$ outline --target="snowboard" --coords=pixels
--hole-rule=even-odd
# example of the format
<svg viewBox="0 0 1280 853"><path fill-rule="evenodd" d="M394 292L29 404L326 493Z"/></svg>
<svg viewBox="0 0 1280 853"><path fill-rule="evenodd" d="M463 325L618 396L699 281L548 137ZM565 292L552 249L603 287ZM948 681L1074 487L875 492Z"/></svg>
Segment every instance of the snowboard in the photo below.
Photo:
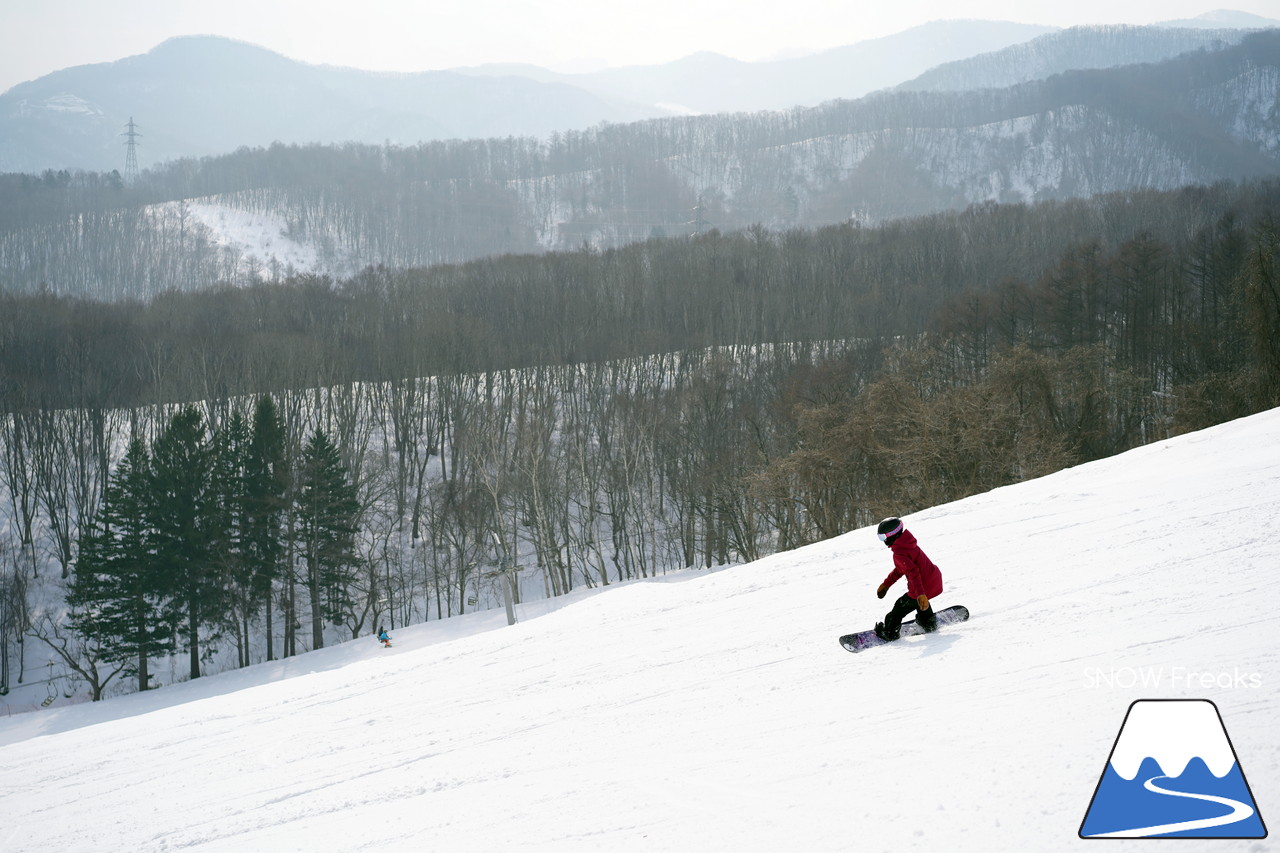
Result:
<svg viewBox="0 0 1280 853"><path fill-rule="evenodd" d="M842 647L854 653L873 647L887 644L893 641L887 641L880 638L871 630L841 636L839 640ZM969 611L963 605L954 605L935 613L938 628L965 621L969 618ZM903 622L900 631L900 638L927 633L913 620Z"/></svg>

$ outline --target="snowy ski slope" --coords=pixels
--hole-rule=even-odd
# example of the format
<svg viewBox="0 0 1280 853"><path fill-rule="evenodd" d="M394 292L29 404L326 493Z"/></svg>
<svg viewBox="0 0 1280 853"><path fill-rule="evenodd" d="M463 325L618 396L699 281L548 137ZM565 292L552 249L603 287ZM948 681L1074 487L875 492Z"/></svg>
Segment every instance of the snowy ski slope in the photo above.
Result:
<svg viewBox="0 0 1280 853"><path fill-rule="evenodd" d="M1083 842L1076 836L1129 704L1138 698L1208 698L1218 706L1264 822L1280 816L1280 409L917 514L906 520L946 577L939 606L964 603L974 616L963 625L854 656L837 646L837 635L870 626L888 606L873 594L889 567L889 554L869 529L717 573L689 572L526 607L512 628L498 612L401 629L389 651L368 638L298 658L92 705L80 705L0 720L0 850L7 851L615 851L823 851L1150 850L1140 841ZM1184 842L1196 850L1272 850L1269 840Z"/></svg>

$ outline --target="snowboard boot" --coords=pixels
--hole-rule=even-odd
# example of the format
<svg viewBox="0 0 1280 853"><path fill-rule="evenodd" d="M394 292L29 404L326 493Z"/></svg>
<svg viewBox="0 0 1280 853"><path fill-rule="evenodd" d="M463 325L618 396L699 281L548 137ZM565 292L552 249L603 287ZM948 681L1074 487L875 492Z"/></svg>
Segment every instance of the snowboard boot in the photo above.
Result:
<svg viewBox="0 0 1280 853"><path fill-rule="evenodd" d="M936 616L931 607L918 613L916 620L917 624L928 634L937 630L937 625Z"/></svg>
<svg viewBox="0 0 1280 853"><path fill-rule="evenodd" d="M904 595L896 600L890 612L886 614L884 622L877 623L875 631L880 638L887 641L893 641L899 639L901 626L904 618L917 610L917 601L908 594Z"/></svg>
<svg viewBox="0 0 1280 853"><path fill-rule="evenodd" d="M887 629L884 622L877 622L873 630L877 637L887 642L890 642L899 639L899 630L893 630Z"/></svg>

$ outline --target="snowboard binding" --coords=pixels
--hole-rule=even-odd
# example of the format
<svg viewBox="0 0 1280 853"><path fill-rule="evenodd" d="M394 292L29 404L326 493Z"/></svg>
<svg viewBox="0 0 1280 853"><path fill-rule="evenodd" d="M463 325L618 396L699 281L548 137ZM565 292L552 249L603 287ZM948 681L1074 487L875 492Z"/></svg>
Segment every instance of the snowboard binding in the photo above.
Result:
<svg viewBox="0 0 1280 853"><path fill-rule="evenodd" d="M891 642L898 639L900 635L899 631L891 631L885 627L884 622L877 622L873 630L876 636L880 639L886 642Z"/></svg>

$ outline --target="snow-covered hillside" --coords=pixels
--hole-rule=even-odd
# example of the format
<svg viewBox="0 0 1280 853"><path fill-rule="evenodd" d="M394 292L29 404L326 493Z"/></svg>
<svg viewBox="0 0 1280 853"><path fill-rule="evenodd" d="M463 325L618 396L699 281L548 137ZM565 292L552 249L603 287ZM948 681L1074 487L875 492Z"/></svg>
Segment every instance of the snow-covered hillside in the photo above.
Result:
<svg viewBox="0 0 1280 853"><path fill-rule="evenodd" d="M1280 747L1275 736L1280 700L1280 409L910 516L906 521L947 578L939 605L966 603L974 617L963 625L854 656L837 646L837 635L868 626L887 608L873 593L889 566L888 553L868 529L733 569L672 575L525 609L509 628L498 612L397 631L392 650L365 639L293 659L90 706L76 706L0 720L0 848L9 851L80 851L763 850L1062 850L1081 845L1077 832L1131 701L1142 698L1205 698L1216 703L1264 821L1280 816ZM1196 850L1263 851L1264 841L1203 841Z"/></svg>
<svg viewBox="0 0 1280 853"><path fill-rule="evenodd" d="M187 204L189 213L196 221L209 228L214 237L215 246L230 248L243 259L241 263L257 264L264 273L273 262L292 273L323 273L331 272L320 263L317 246L292 239L288 234L288 223L279 215L257 212L235 207L213 200L203 200Z"/></svg>

